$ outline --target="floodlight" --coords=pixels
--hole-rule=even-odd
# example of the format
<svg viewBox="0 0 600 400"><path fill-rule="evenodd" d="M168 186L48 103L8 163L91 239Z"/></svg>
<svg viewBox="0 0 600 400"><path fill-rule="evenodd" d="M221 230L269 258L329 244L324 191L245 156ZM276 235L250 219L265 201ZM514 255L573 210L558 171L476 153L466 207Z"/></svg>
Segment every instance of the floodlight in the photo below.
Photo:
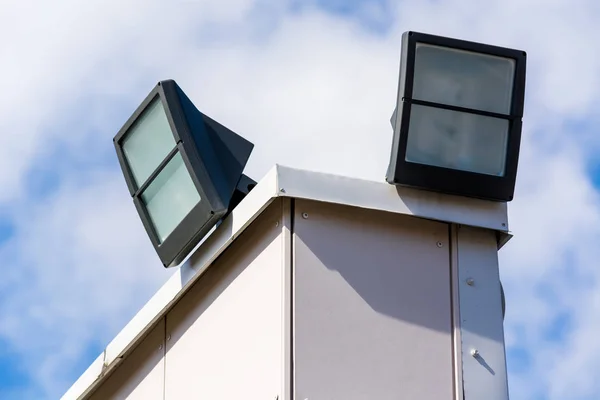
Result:
<svg viewBox="0 0 600 400"><path fill-rule="evenodd" d="M526 55L523 51L407 31L402 38L402 44L399 87L396 108L391 121L394 132L391 157L386 179L388 183L496 201L511 201L513 197L518 161L524 102Z"/></svg>
<svg viewBox="0 0 600 400"><path fill-rule="evenodd" d="M126 182L141 220L164 266L169 267L179 264L221 218L244 197L255 183L242 173L253 148L253 144L200 112L173 79L159 82L116 135L114 141L117 154Z"/></svg>

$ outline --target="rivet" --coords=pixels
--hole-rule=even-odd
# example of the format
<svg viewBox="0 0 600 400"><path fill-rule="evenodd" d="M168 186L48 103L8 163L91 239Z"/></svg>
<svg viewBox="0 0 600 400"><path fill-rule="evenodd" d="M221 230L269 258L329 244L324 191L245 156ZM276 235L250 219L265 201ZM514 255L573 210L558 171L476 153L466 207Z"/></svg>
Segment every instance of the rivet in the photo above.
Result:
<svg viewBox="0 0 600 400"><path fill-rule="evenodd" d="M308 213L304 212L303 214L302 212L302 218L307 219L308 219Z"/></svg>
<svg viewBox="0 0 600 400"><path fill-rule="evenodd" d="M475 285L473 284L475 283L473 278L468 278L466 281L467 285L471 286Z"/></svg>
<svg viewBox="0 0 600 400"><path fill-rule="evenodd" d="M472 357L478 357L479 355L479 353L477 349L472 349L470 353L471 353Z"/></svg>
<svg viewBox="0 0 600 400"><path fill-rule="evenodd" d="M437 247L439 248L443 247L443 243L439 241L437 243Z"/></svg>

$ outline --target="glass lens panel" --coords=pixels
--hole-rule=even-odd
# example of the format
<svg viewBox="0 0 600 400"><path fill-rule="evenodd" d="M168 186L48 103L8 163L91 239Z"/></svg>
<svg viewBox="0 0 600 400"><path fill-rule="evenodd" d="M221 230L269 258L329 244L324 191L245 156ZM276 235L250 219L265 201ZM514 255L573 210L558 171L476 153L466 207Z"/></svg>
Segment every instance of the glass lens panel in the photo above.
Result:
<svg viewBox="0 0 600 400"><path fill-rule="evenodd" d="M428 101L480 110L505 114L510 114L515 68L515 61L511 59L419 43L416 46L414 82L413 87L413 99Z"/></svg>
<svg viewBox="0 0 600 400"><path fill-rule="evenodd" d="M161 244L167 237L200 200L200 196L183 161L181 154L177 153L167 164L144 191L141 196L143 202L146 208L154 226Z"/></svg>
<svg viewBox="0 0 600 400"><path fill-rule="evenodd" d="M499 176L504 176L506 152L509 124L508 120L417 105L412 105L406 152L406 161L422 164L492 175Z"/></svg>
<svg viewBox="0 0 600 400"><path fill-rule="evenodd" d="M161 100L157 98L150 104L138 119L126 135L123 144L123 151L134 176L135 181L139 188L143 183L158 166L175 146L175 141L164 110Z"/></svg>

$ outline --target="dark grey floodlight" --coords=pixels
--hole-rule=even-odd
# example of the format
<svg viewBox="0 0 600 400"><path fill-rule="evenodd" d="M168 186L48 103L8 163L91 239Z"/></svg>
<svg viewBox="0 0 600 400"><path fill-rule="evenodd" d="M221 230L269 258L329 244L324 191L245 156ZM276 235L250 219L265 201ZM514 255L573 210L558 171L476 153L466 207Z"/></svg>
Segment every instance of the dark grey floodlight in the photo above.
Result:
<svg viewBox="0 0 600 400"><path fill-rule="evenodd" d="M173 79L159 82L116 135L114 142L119 161L128 187L141 220L164 266L169 267L179 264L221 218L240 201L256 183L242 174L253 147L251 143L199 111Z"/></svg>
<svg viewBox="0 0 600 400"><path fill-rule="evenodd" d="M522 51L413 32L405 32L402 38L402 45L399 86L396 109L391 120L394 132L390 162L386 177L388 183L496 201L512 201L518 165L524 103L526 63L526 53Z"/></svg>

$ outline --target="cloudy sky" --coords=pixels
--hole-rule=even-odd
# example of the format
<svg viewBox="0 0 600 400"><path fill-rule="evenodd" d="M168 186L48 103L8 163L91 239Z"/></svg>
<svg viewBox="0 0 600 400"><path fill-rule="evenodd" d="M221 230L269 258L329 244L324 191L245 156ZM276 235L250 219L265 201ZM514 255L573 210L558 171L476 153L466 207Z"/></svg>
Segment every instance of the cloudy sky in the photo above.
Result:
<svg viewBox="0 0 600 400"><path fill-rule="evenodd" d="M274 163L383 181L392 133L389 122L396 96L401 32L413 30L522 49L528 51L528 77L521 160L515 199L510 205L510 221L515 237L501 252L501 273L507 295L506 338L511 398L515 400L578 400L600 398L600 161L599 111L600 99L600 2L595 0L166 0L0 0L0 72L2 77L0 107L0 399L54 399L60 396L169 276L158 261L138 219L115 157L111 138L158 80L175 78L200 109L256 144L246 173L258 180Z"/></svg>

